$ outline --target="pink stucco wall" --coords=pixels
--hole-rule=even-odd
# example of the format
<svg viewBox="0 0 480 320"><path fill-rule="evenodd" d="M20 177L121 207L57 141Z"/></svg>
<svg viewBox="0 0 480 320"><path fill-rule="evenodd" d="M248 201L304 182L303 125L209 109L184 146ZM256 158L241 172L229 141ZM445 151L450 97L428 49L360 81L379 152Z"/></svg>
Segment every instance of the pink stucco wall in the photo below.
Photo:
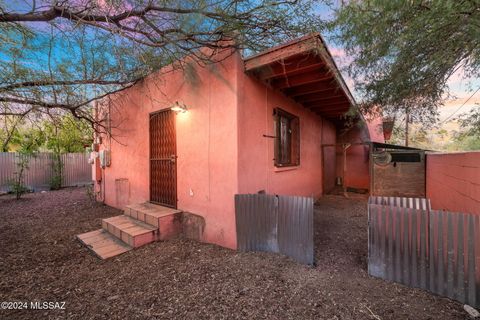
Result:
<svg viewBox="0 0 480 320"><path fill-rule="evenodd" d="M369 176L369 145L358 145L358 143L369 142L370 138L368 128L365 123L361 122L351 128L347 131L340 130L337 139L337 143L349 143L352 145L347 149L346 156L347 168L345 177L344 178L346 186L361 189L369 189L369 185L370 181ZM340 145L337 149L337 153L336 157L337 161L336 171L337 175L343 177L344 162L343 149Z"/></svg>
<svg viewBox="0 0 480 320"><path fill-rule="evenodd" d="M336 172L335 168L337 159L336 148L337 150L336 141L336 128L334 124L324 119L322 122L322 160L323 174L322 178L323 182L323 193L327 194L332 191L335 187L336 183Z"/></svg>
<svg viewBox="0 0 480 320"><path fill-rule="evenodd" d="M347 170L345 180L346 186L361 189L370 189L370 181L369 158L370 147L367 144L363 145L359 145L359 143L370 142L384 142L383 136L383 132L381 127L382 121L381 117L376 117L361 122L346 131L339 130L337 140L338 143L348 143L352 144L347 150ZM336 176L343 176L343 150L341 146L337 147L336 160Z"/></svg>
<svg viewBox="0 0 480 320"><path fill-rule="evenodd" d="M385 143L385 141L383 133L383 119L381 116L377 116L372 118L366 119L366 123L368 130L370 141L373 142Z"/></svg>
<svg viewBox="0 0 480 320"><path fill-rule="evenodd" d="M203 240L232 248L236 247L234 204L233 196L237 191L237 111L236 74L239 68L237 56L233 55L219 64L204 68L192 64L183 71L167 72L163 70L149 76L143 81L115 96L111 104L113 133L114 138L111 142L111 166L105 169L105 203L118 208L123 202L128 203L144 202L149 200L149 113L168 108L177 100L188 106L188 112L176 114L177 166L177 192L179 209L201 215L205 218L206 224ZM129 191L118 187L118 179L128 179ZM120 201L119 197L123 198L128 197L128 201ZM108 139L102 147L108 148Z"/></svg>
<svg viewBox="0 0 480 320"><path fill-rule="evenodd" d="M250 77L243 73L239 73L238 83L239 87L238 132L238 148L239 154L238 167L239 193L255 193L261 190L274 194L294 195L320 197L323 189L322 182L322 118L278 92L269 88L254 78ZM276 168L274 164L274 139L262 135L275 136L273 111L277 106L299 117L300 121L300 165L295 167ZM335 129L331 126L324 126L324 134L328 138L335 135Z"/></svg>
<svg viewBox="0 0 480 320"><path fill-rule="evenodd" d="M432 208L458 212L462 212L480 214L480 152L466 152L464 153L445 153L441 154L429 153L426 158L427 162L426 166L427 170L426 178L427 190L427 197L431 199Z"/></svg>
<svg viewBox="0 0 480 320"><path fill-rule="evenodd" d="M177 183L178 209L204 216L206 224L203 241L236 249L234 195L238 193L255 193L261 190L271 193L320 197L322 193L322 136L326 143L335 143L335 127L330 123L244 73L243 62L239 54L235 53L219 63L208 67L199 67L193 64L183 70L173 71L163 70L151 75L134 86L106 99L102 103L111 109L113 139L104 139L100 149L111 149L111 166L104 170L103 187L96 190L104 190L105 204L120 208L126 204L149 201L149 113L168 108L177 100L188 107L188 112L175 115L177 152ZM298 168L276 169L273 161L274 141L262 135L273 135L273 107L280 107L300 117L301 143L301 163Z"/></svg>

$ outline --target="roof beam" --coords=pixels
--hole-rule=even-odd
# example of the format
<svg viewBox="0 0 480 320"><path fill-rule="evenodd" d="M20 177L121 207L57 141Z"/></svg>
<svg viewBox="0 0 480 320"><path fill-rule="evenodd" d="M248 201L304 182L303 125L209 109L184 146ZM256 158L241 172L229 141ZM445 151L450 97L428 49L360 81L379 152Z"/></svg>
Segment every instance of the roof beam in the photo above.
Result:
<svg viewBox="0 0 480 320"><path fill-rule="evenodd" d="M349 104L345 103L344 104L330 105L321 105L323 106L315 105L304 105L304 107L308 108L308 109L317 111L317 110L322 112L327 111L338 111L349 110L351 106Z"/></svg>
<svg viewBox="0 0 480 320"><path fill-rule="evenodd" d="M344 99L347 103L348 101L344 95L340 94L339 95L327 96L320 96L316 95L312 97L308 98L298 99L297 97L296 101L299 103L302 103L317 102L333 100L334 101L340 99Z"/></svg>
<svg viewBox="0 0 480 320"><path fill-rule="evenodd" d="M346 111L332 112L331 111L327 112L323 112L319 111L321 113L325 116L336 117L344 115L349 111L347 109Z"/></svg>
<svg viewBox="0 0 480 320"><path fill-rule="evenodd" d="M307 73L296 77L290 77L288 76L282 79L277 80L271 83L272 86L281 90L283 89L296 87L304 85L313 84L320 82L331 80L334 79L332 75L326 75Z"/></svg>
<svg viewBox="0 0 480 320"><path fill-rule="evenodd" d="M251 71L262 67L278 61L285 60L293 56L301 54L305 54L313 51L317 48L317 43L314 37L308 36L265 51L244 60L245 71Z"/></svg>
<svg viewBox="0 0 480 320"><path fill-rule="evenodd" d="M324 112L322 113L329 112L346 112L350 109L348 107L342 108L343 107L327 108L316 108L306 107L309 109L313 111Z"/></svg>
<svg viewBox="0 0 480 320"><path fill-rule="evenodd" d="M343 92L337 87L333 88L331 88L331 89L321 94L315 93L307 94L299 96L294 100L302 101L315 99L319 98L332 97L339 94L343 94Z"/></svg>
<svg viewBox="0 0 480 320"><path fill-rule="evenodd" d="M320 104L315 104L311 105L305 104L303 105L309 106L311 108L325 108L332 107L340 105L347 105L349 108L350 106L349 102L334 102L336 103Z"/></svg>
<svg viewBox="0 0 480 320"><path fill-rule="evenodd" d="M335 87L329 86L313 86L315 87L309 86L311 87L285 89L284 91L287 96L292 97L297 97L312 94L324 93L329 92L334 93L336 89Z"/></svg>
<svg viewBox="0 0 480 320"><path fill-rule="evenodd" d="M348 101L345 99L331 99L322 101L307 102L301 103L302 105L310 107L323 107L331 105L335 106L336 105L350 105L349 101Z"/></svg>
<svg viewBox="0 0 480 320"><path fill-rule="evenodd" d="M269 69L265 68L258 72L260 80L265 81L272 80L285 77L286 76L293 76L301 74L323 70L325 70L326 73L325 64L326 63L319 62L300 67L297 65L300 63L289 65L284 65L285 69L278 65Z"/></svg>

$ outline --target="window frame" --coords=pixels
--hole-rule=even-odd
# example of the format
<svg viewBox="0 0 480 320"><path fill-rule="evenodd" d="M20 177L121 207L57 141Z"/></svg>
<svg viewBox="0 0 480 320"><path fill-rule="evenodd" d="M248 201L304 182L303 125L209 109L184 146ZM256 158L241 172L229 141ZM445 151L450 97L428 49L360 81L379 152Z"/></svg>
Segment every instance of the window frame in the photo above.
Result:
<svg viewBox="0 0 480 320"><path fill-rule="evenodd" d="M300 165L300 121L299 117L278 107L273 111L274 121L275 142L274 147L274 163L275 167L283 168L286 167L296 167ZM288 122L287 130L289 131L288 148L289 157L288 162L282 161L282 153L285 147L282 148L282 125L281 127L282 119L286 119Z"/></svg>

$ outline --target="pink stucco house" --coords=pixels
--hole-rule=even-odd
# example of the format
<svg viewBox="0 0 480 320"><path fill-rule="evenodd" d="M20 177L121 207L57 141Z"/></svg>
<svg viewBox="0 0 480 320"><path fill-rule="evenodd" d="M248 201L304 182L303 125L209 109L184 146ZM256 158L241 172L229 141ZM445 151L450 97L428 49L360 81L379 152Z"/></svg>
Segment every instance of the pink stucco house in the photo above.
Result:
<svg viewBox="0 0 480 320"><path fill-rule="evenodd" d="M353 99L320 35L312 34L246 58L236 51L221 51L221 61L204 67L189 62L181 69L165 68L150 75L133 86L98 102L97 113L107 115L110 133L97 138L99 157L95 159L94 171L95 187L99 198L108 205L125 210L130 220L137 218L147 223L139 208L141 204L152 212L157 211L155 220L186 211L203 219L199 240L236 249L236 235L234 201L234 194L265 192L275 194L310 196L317 198L334 187L339 165L337 151L327 148L346 139L350 142L369 142L371 133L361 114L352 115L356 123L352 129L345 130L345 113L356 108ZM350 150L355 160L349 164L351 175L344 178L353 186L368 188L368 153L361 145ZM134 235L123 239L120 222L104 223L105 230L116 235L134 247L150 239L133 244ZM173 234L176 229L172 218L163 224ZM136 230L133 222L124 219L123 223ZM154 203L163 207L155 207L144 203Z"/></svg>

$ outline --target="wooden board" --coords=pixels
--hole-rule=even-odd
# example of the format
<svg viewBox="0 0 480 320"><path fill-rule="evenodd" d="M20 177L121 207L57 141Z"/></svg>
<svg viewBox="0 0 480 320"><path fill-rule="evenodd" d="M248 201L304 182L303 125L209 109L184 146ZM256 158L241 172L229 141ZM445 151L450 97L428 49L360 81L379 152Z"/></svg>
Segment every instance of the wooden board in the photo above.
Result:
<svg viewBox="0 0 480 320"><path fill-rule="evenodd" d="M124 253L134 248L124 243L107 232L102 229L93 231L82 234L77 235L76 238L81 242L87 246L96 256L102 259L106 259Z"/></svg>
<svg viewBox="0 0 480 320"><path fill-rule="evenodd" d="M379 196L391 196L414 197L425 197L426 193L425 165L424 161L420 162L397 162L395 166L393 162L384 166L376 164L373 164L373 182L372 195Z"/></svg>

